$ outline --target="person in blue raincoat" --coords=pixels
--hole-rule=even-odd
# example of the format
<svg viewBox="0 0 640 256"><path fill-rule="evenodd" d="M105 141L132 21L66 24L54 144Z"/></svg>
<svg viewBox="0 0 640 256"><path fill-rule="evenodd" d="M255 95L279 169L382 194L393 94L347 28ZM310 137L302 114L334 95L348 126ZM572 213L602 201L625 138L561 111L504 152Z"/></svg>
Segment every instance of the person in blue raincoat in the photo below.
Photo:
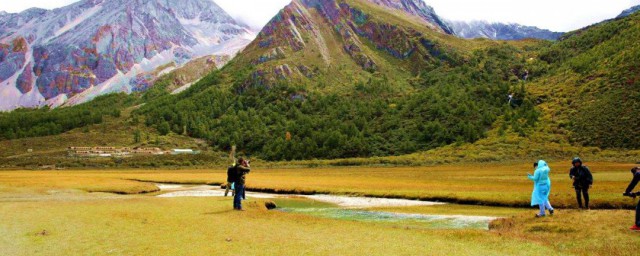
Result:
<svg viewBox="0 0 640 256"><path fill-rule="evenodd" d="M539 206L540 212L535 217L542 217L546 216L546 210L549 210L550 215L554 215L554 210L549 201L549 196L551 188L551 181L549 177L550 168L546 162L541 160L537 163L533 165L536 169L533 175L528 174L528 178L534 182L534 188L532 193L531 206Z"/></svg>

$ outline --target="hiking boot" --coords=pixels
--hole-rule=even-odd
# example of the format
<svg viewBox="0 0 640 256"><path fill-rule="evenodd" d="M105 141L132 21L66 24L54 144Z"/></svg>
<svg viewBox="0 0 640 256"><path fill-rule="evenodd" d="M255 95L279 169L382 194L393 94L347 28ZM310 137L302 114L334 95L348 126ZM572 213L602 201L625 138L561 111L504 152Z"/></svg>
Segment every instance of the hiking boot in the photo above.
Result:
<svg viewBox="0 0 640 256"><path fill-rule="evenodd" d="M554 215L554 211L552 208L550 211L549 209L550 216L553 216Z"/></svg>
<svg viewBox="0 0 640 256"><path fill-rule="evenodd" d="M536 218L542 218L546 216L544 215L536 214L535 217Z"/></svg>
<svg viewBox="0 0 640 256"><path fill-rule="evenodd" d="M632 231L636 231L636 232L640 231L640 227L639 227L636 225L633 226L629 229Z"/></svg>

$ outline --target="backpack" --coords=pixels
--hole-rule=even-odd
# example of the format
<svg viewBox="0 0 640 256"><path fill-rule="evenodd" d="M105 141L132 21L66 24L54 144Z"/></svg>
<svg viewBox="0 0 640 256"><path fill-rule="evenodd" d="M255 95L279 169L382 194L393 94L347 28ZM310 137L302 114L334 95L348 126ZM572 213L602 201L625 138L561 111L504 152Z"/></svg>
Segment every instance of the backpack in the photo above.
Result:
<svg viewBox="0 0 640 256"><path fill-rule="evenodd" d="M236 182L238 177L237 170L237 169L235 165L233 166L229 166L227 172L227 181L230 182Z"/></svg>

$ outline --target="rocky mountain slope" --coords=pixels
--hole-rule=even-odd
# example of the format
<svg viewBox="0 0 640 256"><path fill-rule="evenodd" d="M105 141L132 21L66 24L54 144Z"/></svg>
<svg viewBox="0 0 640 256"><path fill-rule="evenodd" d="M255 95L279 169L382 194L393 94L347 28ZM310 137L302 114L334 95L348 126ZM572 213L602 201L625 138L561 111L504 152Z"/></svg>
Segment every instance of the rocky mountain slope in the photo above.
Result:
<svg viewBox="0 0 640 256"><path fill-rule="evenodd" d="M313 85L314 89L336 89L342 86L352 86L354 81L368 79L375 74L408 76L412 73L459 61L455 47L449 44L449 39L455 38L450 31L422 0L368 0L346 1L324 0L295 0L272 19L258 35L256 39L234 62L241 66L249 65L253 71L243 83L244 87L261 85L266 86L274 85L280 81L295 81ZM396 85L401 87L408 84L403 80ZM325 84L332 84L331 88L327 88Z"/></svg>
<svg viewBox="0 0 640 256"><path fill-rule="evenodd" d="M525 129L536 123L536 113L517 87L527 74L523 56L527 54L518 48L533 42L470 41L456 37L424 15L429 9L404 8L424 6L421 1L334 0L295 0L269 22L254 41L222 70L212 73L181 94L161 96L142 107L135 113L143 116L147 125L165 133L177 133L205 139L221 150L233 145L269 160L382 156L415 152L458 142L472 142L484 137L487 130L499 117L509 113L505 127L518 122L518 129ZM518 102L511 109L507 97L511 90Z"/></svg>
<svg viewBox="0 0 640 256"><path fill-rule="evenodd" d="M449 34L454 34L454 30L440 17L438 16L433 7L427 5L424 1L420 0L372 0L370 1L379 5L387 7L391 9L402 11L407 14L413 15L419 17L428 23L429 27L432 29L443 32Z"/></svg>
<svg viewBox="0 0 640 256"><path fill-rule="evenodd" d="M474 143L481 140L506 144L509 140L534 144L553 152L562 152L573 145L601 148L638 148L633 122L637 122L637 80L638 41L637 15L604 23L567 34L556 42L534 40L512 41L465 40L446 33L418 15L372 0L297 0L280 12L264 29L253 43L221 72L216 72L187 92L145 105L139 113L147 117L147 125L208 140L222 150L236 143L241 148L269 160L384 156L423 151L451 144ZM238 116L246 122L234 122Z"/></svg>
<svg viewBox="0 0 640 256"><path fill-rule="evenodd" d="M233 55L249 43L254 37L247 27L239 24L212 1L203 0L83 0L69 6L51 10L33 8L16 14L4 14L0 16L0 110L10 110L21 107L58 106L62 104L76 104L88 101L99 95L112 92L130 92L146 90L154 78L151 73L166 73L196 58L213 55ZM164 70L155 70L170 63L174 63Z"/></svg>
<svg viewBox="0 0 640 256"><path fill-rule="evenodd" d="M211 72L183 92L174 82L189 76L192 72L164 76L162 88L153 87L140 97L131 96L121 99L132 113L127 123L143 124L160 135L183 135L204 140L215 149L226 150L236 144L239 150L265 160L327 159L390 156L418 153L416 157L427 159L444 152L447 160L443 163L463 160L484 161L517 160L550 156L565 158L586 153L610 155L609 149L638 149L638 120L640 48L636 42L640 39L639 14L605 22L566 34L557 41L533 40L508 41L466 40L447 33L443 28L407 8L408 1L342 0L295 0L274 17L246 49L222 69ZM23 110L0 114L0 139L12 139L56 134L87 125L83 122L68 119L61 109L34 111ZM114 95L95 102L65 109L94 123L101 123L100 113L90 117L84 109L103 102L115 101L122 96ZM34 125L25 128L19 124L30 119ZM376 158L383 164L394 164L381 158ZM350 159L339 164L353 164Z"/></svg>
<svg viewBox="0 0 640 256"><path fill-rule="evenodd" d="M550 40L557 40L564 34L560 32L555 32L531 26L527 26L516 24L510 24L481 21L473 21L469 22L461 21L449 21L448 23L456 35L461 37L470 39L479 38L485 38L495 40L518 40L532 38Z"/></svg>

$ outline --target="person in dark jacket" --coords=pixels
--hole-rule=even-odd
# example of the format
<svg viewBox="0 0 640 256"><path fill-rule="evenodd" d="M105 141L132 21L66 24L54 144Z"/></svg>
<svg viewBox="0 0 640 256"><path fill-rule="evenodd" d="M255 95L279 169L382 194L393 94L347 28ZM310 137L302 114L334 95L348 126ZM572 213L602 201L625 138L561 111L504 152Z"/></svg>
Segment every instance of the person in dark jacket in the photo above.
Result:
<svg viewBox="0 0 640 256"><path fill-rule="evenodd" d="M640 192L634 193L633 190L637 185L640 181L640 167L636 167L631 170L631 171L633 175L633 179L627 188L623 195L626 196L632 197L635 199L640 193ZM636 207L635 225L630 228L633 231L640 231L640 201L639 201Z"/></svg>
<svg viewBox="0 0 640 256"><path fill-rule="evenodd" d="M242 211L242 201L244 193L246 178L246 174L250 172L249 162L240 157L236 166L236 178L235 182L234 209L237 210Z"/></svg>
<svg viewBox="0 0 640 256"><path fill-rule="evenodd" d="M589 209L589 190L593 183L593 177L588 167L583 165L581 158L575 157L572 162L573 167L570 170L569 176L573 181L573 187L575 188L577 199L578 205L580 209ZM583 208L582 196L583 197L585 203Z"/></svg>
<svg viewBox="0 0 640 256"><path fill-rule="evenodd" d="M224 194L225 198L228 194L230 190L231 192L233 197L235 194L234 184L236 180L237 173L236 169L236 165L235 164L229 167L228 166L227 175L227 182L225 192Z"/></svg>

